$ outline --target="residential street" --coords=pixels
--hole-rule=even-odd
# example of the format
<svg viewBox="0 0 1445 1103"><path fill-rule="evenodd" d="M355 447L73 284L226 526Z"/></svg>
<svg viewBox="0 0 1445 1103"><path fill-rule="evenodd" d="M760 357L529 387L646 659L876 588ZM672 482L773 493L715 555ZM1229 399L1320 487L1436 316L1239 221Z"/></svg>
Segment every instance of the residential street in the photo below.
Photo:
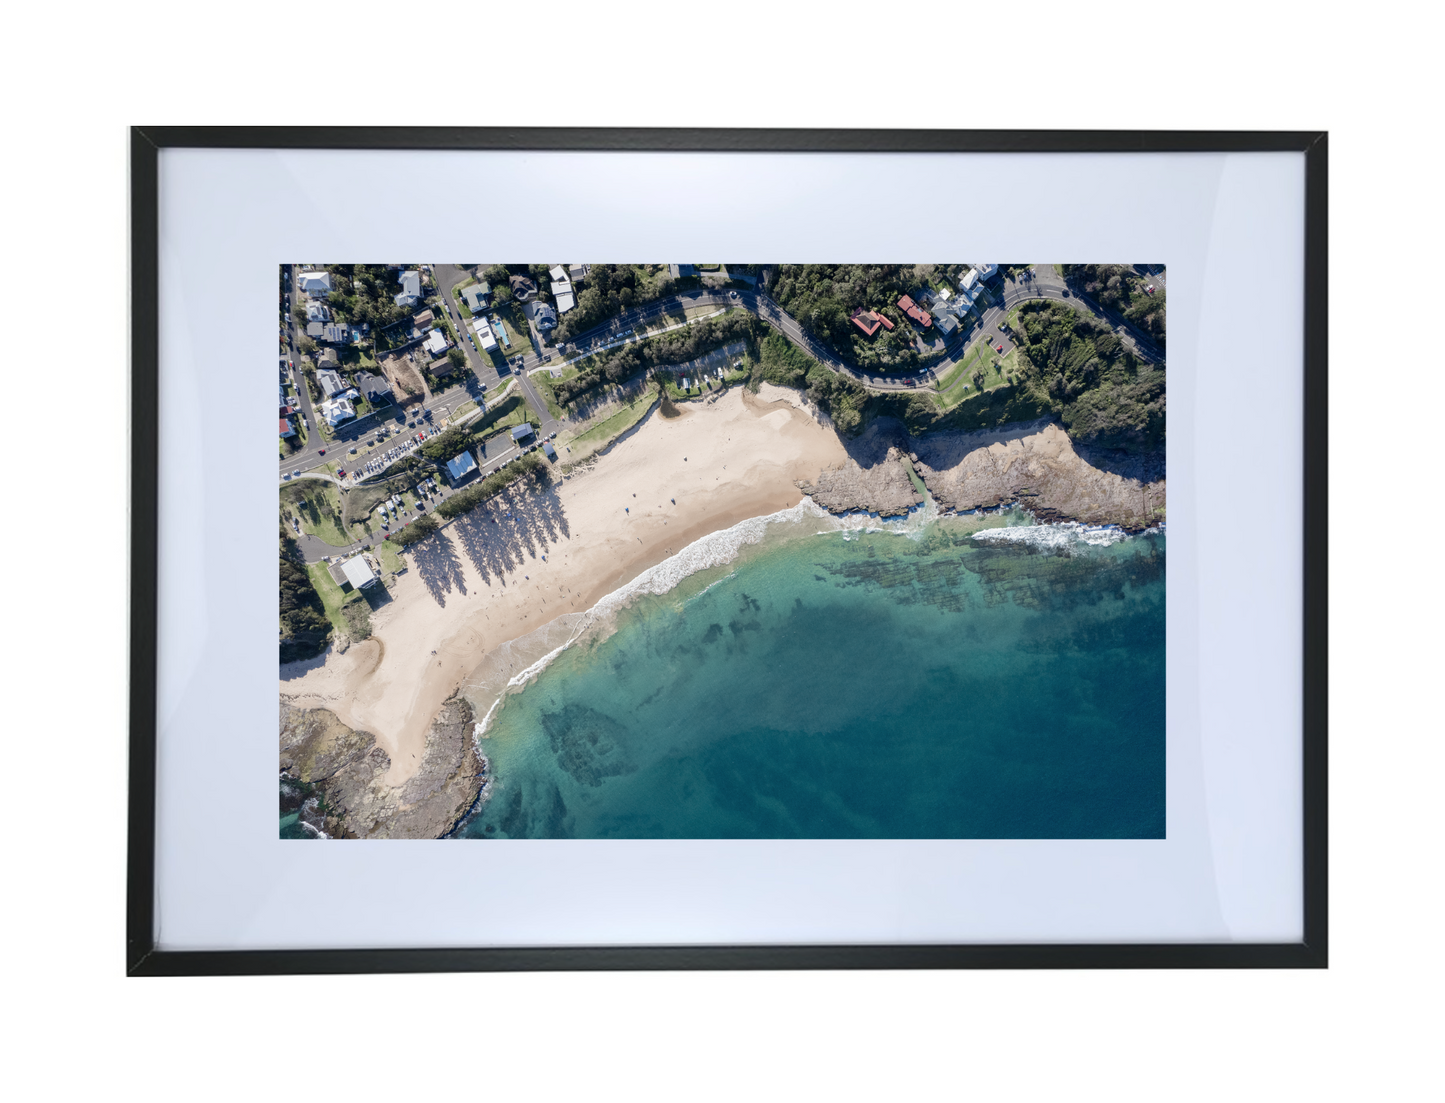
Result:
<svg viewBox="0 0 1445 1103"><path fill-rule="evenodd" d="M1147 362L1163 362L1163 353L1122 317L1071 291L1052 265L1036 265L1034 275L1003 282L1001 289L993 292L994 305L984 308L954 340L949 355L928 369L908 376L871 374L845 364L813 338L766 293L747 289L699 289L682 293L627 312L540 357L535 346L510 359L540 438L546 438L561 429L530 377L537 370L557 370L597 352L639 339L633 330L668 314L699 307L740 307L752 312L819 362L870 389L884 392L935 391L934 380L950 371L976 339L987 335L991 344L1003 343L1006 354L1014 345L997 327L1011 308L1031 299L1056 301L1109 322L1129 350ZM407 409L407 428L414 431L425 425L439 426L443 417L469 399L481 399L504 381L491 360L466 339L466 325L452 291L471 276L465 268L439 264L434 266L438 295L462 336L460 343L472 376L465 382ZM294 470L305 471L330 459L347 462L350 448L382 426L396 426L396 406L338 428L335 441L323 442L304 382L294 371L301 407L312 425L306 447L278 463L281 480ZM288 314L287 323L293 363L297 331ZM508 459L507 453L488 458L488 471ZM430 423L422 419L424 409L434 414Z"/></svg>

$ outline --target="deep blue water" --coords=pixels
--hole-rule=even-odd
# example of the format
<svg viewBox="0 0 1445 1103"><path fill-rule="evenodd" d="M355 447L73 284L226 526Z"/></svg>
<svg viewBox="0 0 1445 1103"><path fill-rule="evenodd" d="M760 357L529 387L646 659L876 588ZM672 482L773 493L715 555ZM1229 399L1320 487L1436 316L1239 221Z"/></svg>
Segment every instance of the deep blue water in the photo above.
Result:
<svg viewBox="0 0 1445 1103"><path fill-rule="evenodd" d="M787 536L746 549L733 564L691 577L671 593L638 599L620 614L614 634L563 652L530 686L504 699L482 744L497 780L491 796L462 832L468 837L705 838L1162 838L1165 820L1165 537L1158 533L1093 547L1058 527L987 543L972 537L978 522L936 520L914 537L885 533Z"/></svg>

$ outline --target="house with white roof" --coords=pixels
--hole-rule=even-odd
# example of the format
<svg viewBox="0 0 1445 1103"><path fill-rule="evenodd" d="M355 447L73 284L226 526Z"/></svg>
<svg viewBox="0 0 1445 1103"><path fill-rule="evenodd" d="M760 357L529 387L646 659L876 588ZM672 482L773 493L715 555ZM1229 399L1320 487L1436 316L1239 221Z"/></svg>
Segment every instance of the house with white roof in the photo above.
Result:
<svg viewBox="0 0 1445 1103"><path fill-rule="evenodd" d="M379 574L364 554L359 554L341 565L343 577L357 590L375 584L379 579Z"/></svg>
<svg viewBox="0 0 1445 1103"><path fill-rule="evenodd" d="M998 264L975 264L974 269L978 274L979 281L986 281L996 274L998 270Z"/></svg>
<svg viewBox="0 0 1445 1103"><path fill-rule="evenodd" d="M307 270L299 273L297 279L298 290L304 293L311 299L324 299L332 292L332 281L331 274L324 270Z"/></svg>
<svg viewBox="0 0 1445 1103"><path fill-rule="evenodd" d="M420 275L417 270L408 270L400 273L399 279L402 291L393 297L397 305L408 307L414 306L421 298L421 284Z"/></svg>
<svg viewBox="0 0 1445 1103"><path fill-rule="evenodd" d="M343 397L322 403L318 409L322 418L333 428L345 421L356 418L355 410L351 402Z"/></svg>
<svg viewBox="0 0 1445 1103"><path fill-rule="evenodd" d="M573 294L570 290L562 293L556 293L556 283L553 287L554 292L556 309L559 314L564 314L575 307L575 298Z"/></svg>
<svg viewBox="0 0 1445 1103"><path fill-rule="evenodd" d="M549 276L554 283L560 281L564 282L568 280L568 274L567 270L564 266L560 265L553 265L549 270Z"/></svg>
<svg viewBox="0 0 1445 1103"><path fill-rule="evenodd" d="M327 322L331 320L331 315L328 307L320 302L316 301L311 301L307 303L307 318L308 322Z"/></svg>
<svg viewBox="0 0 1445 1103"><path fill-rule="evenodd" d="M498 343L490 325L485 319L479 318L474 321L473 326L480 347L485 351L489 351L498 348Z"/></svg>
<svg viewBox="0 0 1445 1103"><path fill-rule="evenodd" d="M449 345L441 328L434 328L428 335L422 347L433 359L445 354Z"/></svg>

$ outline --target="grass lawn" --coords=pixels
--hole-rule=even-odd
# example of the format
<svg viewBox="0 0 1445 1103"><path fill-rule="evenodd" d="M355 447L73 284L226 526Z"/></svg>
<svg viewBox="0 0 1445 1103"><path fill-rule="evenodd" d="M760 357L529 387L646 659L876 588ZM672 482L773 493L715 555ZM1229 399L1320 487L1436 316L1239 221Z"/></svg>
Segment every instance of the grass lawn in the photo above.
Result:
<svg viewBox="0 0 1445 1103"><path fill-rule="evenodd" d="M559 421L565 420L566 414L560 405L556 400L552 385L553 381L546 371L538 373L532 377L533 384L541 395L548 410L552 417Z"/></svg>
<svg viewBox="0 0 1445 1103"><path fill-rule="evenodd" d="M514 393L492 406L483 414L468 425L467 429L477 438L488 429L505 429L532 420L533 414L520 393Z"/></svg>
<svg viewBox="0 0 1445 1103"><path fill-rule="evenodd" d="M385 572L396 574L405 569L406 565L401 556L398 548L388 540L382 540L378 544L374 544L372 550L377 556Z"/></svg>
<svg viewBox="0 0 1445 1103"><path fill-rule="evenodd" d="M657 391L650 387L642 396L608 416L566 443L571 454L566 457L569 462L574 463L602 449L613 440L640 422L652 408L657 398Z"/></svg>
<svg viewBox="0 0 1445 1103"><path fill-rule="evenodd" d="M477 403L473 400L468 400L449 415L454 419L468 413L477 408Z"/></svg>
<svg viewBox="0 0 1445 1103"><path fill-rule="evenodd" d="M321 599L328 618L339 633L348 634L347 624L342 614L341 609L348 597L333 580L326 563L322 562L307 565L307 570L313 585Z"/></svg>
<svg viewBox="0 0 1445 1103"><path fill-rule="evenodd" d="M961 362L952 369L939 383L940 404L945 410L956 405L967 396L1005 383L1009 372L1017 370L1017 350L1012 350L1000 361L985 341L979 341ZM980 367L985 372L982 388L975 387L972 380L973 372Z"/></svg>
<svg viewBox="0 0 1445 1103"><path fill-rule="evenodd" d="M299 517L303 532L317 537L333 546L340 547L352 542L358 537L346 534L341 525L341 509L338 489L332 484L321 480L304 479L287 483L279 489L282 520L288 527L291 516Z"/></svg>

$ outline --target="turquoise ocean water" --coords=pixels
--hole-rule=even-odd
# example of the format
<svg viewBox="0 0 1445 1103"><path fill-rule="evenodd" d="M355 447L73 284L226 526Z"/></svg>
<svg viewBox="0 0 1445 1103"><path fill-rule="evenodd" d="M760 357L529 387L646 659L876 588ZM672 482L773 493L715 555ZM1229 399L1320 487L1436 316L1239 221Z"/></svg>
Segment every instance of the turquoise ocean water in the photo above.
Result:
<svg viewBox="0 0 1445 1103"><path fill-rule="evenodd" d="M753 527L756 540L712 558L727 560L694 572L675 571L600 618L531 679L500 698L479 744L492 762L493 786L460 833L468 838L1162 838L1165 820L1165 539L1033 524L1027 514L908 520L877 532L877 519L842 529L806 502L782 521ZM475 698L481 716L496 702L495 691Z"/></svg>

